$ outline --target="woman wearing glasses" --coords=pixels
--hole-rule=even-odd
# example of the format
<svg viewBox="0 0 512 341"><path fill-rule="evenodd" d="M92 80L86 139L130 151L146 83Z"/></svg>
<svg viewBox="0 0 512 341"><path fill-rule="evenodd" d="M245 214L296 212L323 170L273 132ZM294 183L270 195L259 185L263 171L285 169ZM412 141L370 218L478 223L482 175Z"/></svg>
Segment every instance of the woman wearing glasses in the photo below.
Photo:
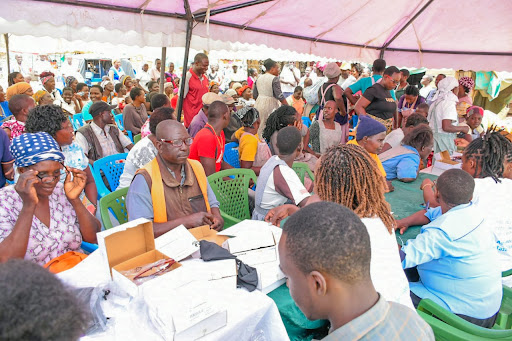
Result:
<svg viewBox="0 0 512 341"><path fill-rule="evenodd" d="M397 105L395 101L394 95L391 91L396 87L400 80L401 75L399 69L394 66L389 66L384 72L383 77L379 82L374 84L366 90L356 104L355 110L358 115L370 115L375 119L385 125L387 129L387 133L391 132L393 125L393 119L397 113Z"/></svg>
<svg viewBox="0 0 512 341"><path fill-rule="evenodd" d="M84 206L79 197L85 186L86 180L86 174L81 170L65 167L67 175L64 184L59 182L64 161L64 157L57 142L47 133L42 132L33 134L27 133L13 139L10 149L20 174L17 184L0 189L0 260L6 260L12 258L24 258L39 264L44 265L52 259L70 251L79 251L83 240L92 243L96 243L96 233L101 227L100 223Z"/></svg>

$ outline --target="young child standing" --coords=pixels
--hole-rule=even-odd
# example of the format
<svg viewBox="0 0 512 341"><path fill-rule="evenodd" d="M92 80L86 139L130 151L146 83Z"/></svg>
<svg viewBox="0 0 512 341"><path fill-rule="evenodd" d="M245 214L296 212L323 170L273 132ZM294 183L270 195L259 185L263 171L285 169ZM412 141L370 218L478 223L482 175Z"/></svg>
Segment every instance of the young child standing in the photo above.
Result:
<svg viewBox="0 0 512 341"><path fill-rule="evenodd" d="M397 227L417 225L424 225L416 238L410 240L401 249L400 253L403 266L410 282L411 297L416 307L421 299L428 298L451 312L472 323L490 329L494 324L502 299L501 270L498 264L498 256L492 231L484 226L484 212L472 201L475 182L467 172L457 169L446 170L438 179L434 193L440 206L418 212L397 222Z"/></svg>

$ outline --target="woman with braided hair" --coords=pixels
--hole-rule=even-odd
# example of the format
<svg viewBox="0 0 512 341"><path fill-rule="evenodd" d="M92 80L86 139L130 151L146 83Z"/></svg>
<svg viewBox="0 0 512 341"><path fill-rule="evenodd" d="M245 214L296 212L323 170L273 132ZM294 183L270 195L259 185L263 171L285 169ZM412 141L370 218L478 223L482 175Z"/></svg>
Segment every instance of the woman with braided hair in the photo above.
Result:
<svg viewBox="0 0 512 341"><path fill-rule="evenodd" d="M362 147L353 145L338 145L327 150L319 160L315 176L314 196L309 199L308 204L321 200L334 202L350 208L361 218L367 229L370 239L372 257L371 262L371 277L376 290L389 301L397 302L412 308L412 303L409 294L409 286L401 265L401 261L397 252L397 245L394 232L395 221L390 212L390 206L386 201L384 195L386 183L374 161ZM264 220L279 225L282 219L295 213L300 208L290 205L284 205L271 210Z"/></svg>
<svg viewBox="0 0 512 341"><path fill-rule="evenodd" d="M512 190L512 180L505 177L504 173L512 160L512 144L496 127L491 127L483 136L472 141L465 149L462 158L462 169L471 175L475 180L475 187L473 197L473 202L482 207L482 211L487 213L483 223L495 236L500 257L501 271L512 269L512 212L510 208L510 201ZM425 202L429 202L431 208L439 205L435 197L433 189L435 185L431 180L424 180L421 186Z"/></svg>

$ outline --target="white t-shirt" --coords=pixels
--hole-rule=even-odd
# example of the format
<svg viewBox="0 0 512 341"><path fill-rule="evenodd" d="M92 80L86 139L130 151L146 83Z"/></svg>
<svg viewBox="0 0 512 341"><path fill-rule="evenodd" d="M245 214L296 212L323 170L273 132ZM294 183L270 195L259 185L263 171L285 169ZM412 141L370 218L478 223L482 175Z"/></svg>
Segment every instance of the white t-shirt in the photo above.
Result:
<svg viewBox="0 0 512 341"><path fill-rule="evenodd" d="M480 179L475 179L475 187L473 196L473 200L478 207L481 207L486 214L483 224L487 227L494 233L497 244L501 270L505 271L512 268L512 212L511 208L512 190L512 179L500 179L501 183L497 183L490 177Z"/></svg>
<svg viewBox="0 0 512 341"><path fill-rule="evenodd" d="M371 278L375 288L387 301L393 301L414 309L410 296L410 291L408 281L403 270L400 259L398 246L394 232L390 234L380 218L363 218L362 221L365 225L370 238L371 250L371 259L370 268Z"/></svg>
<svg viewBox="0 0 512 341"><path fill-rule="evenodd" d="M422 87L419 91L420 96L426 98L430 92L430 91L434 89L434 87L432 86L424 86L426 87Z"/></svg>
<svg viewBox="0 0 512 341"><path fill-rule="evenodd" d="M434 102L430 107L428 117L429 124L433 131L434 132L439 132L443 133L442 126L442 120L448 119L455 123L459 120L458 119L456 108L456 104L458 100L454 94L450 94L450 96L445 100L441 101L438 103ZM437 131L435 129L435 122L437 122Z"/></svg>
<svg viewBox="0 0 512 341"><path fill-rule="evenodd" d="M285 92L289 92L293 93L297 84L297 82L293 74L297 75L297 79L300 79L300 73L298 69L294 67L293 70L294 71L290 70L288 66L285 66L282 71L280 75L280 79L286 81L286 82L290 82L294 85L292 85L281 83L281 89L283 93Z"/></svg>
<svg viewBox="0 0 512 341"><path fill-rule="evenodd" d="M144 90L148 91L147 84L152 79L148 72L146 72L142 70L140 70L137 74L137 79L139 79L139 83L143 88Z"/></svg>
<svg viewBox="0 0 512 341"><path fill-rule="evenodd" d="M384 142L384 143L388 143L392 148L399 146L404 137L404 134L402 128L399 128L394 130L385 137Z"/></svg>
<svg viewBox="0 0 512 341"><path fill-rule="evenodd" d="M76 114L76 110L75 105L73 101L69 104L67 103L61 98L62 99L55 100L53 104L58 106L65 110L69 113L73 115Z"/></svg>
<svg viewBox="0 0 512 341"><path fill-rule="evenodd" d="M301 201L310 196L310 194L304 186L293 169L285 165L280 165L274 169L273 173L268 180L262 197L261 208L268 210L285 204L288 200L288 198L277 191L275 181L275 173L278 167L288 188L288 193L293 199L294 204L298 205ZM281 188L287 186L278 185L277 187Z"/></svg>
<svg viewBox="0 0 512 341"><path fill-rule="evenodd" d="M136 171L141 168L147 164L155 158L158 152L152 141L147 136L138 142L129 152L126 160L124 168L123 173L120 178L118 189L129 187L131 183Z"/></svg>
<svg viewBox="0 0 512 341"><path fill-rule="evenodd" d="M350 75L341 85L342 89L344 90L356 82L358 80L352 75Z"/></svg>

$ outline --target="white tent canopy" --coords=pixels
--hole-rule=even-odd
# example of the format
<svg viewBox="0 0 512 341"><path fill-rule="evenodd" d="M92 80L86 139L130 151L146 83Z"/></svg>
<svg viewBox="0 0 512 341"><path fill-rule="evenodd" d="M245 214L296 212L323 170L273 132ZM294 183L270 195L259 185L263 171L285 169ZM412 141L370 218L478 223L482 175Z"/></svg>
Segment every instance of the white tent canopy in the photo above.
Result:
<svg viewBox="0 0 512 341"><path fill-rule="evenodd" d="M512 11L512 2L495 0L395 0L391 3L379 0L356 1L352 0L244 0L81 0L2 0L2 11L0 15L0 33L12 33L18 35L49 36L73 41L121 43L143 47L186 46L187 18L195 21L190 47L199 50L234 50L234 43L241 42L342 60L356 60L371 62L383 54L389 65L407 65L413 67L446 68L481 70L512 70L512 27L509 22ZM187 4L191 11L185 10Z"/></svg>

